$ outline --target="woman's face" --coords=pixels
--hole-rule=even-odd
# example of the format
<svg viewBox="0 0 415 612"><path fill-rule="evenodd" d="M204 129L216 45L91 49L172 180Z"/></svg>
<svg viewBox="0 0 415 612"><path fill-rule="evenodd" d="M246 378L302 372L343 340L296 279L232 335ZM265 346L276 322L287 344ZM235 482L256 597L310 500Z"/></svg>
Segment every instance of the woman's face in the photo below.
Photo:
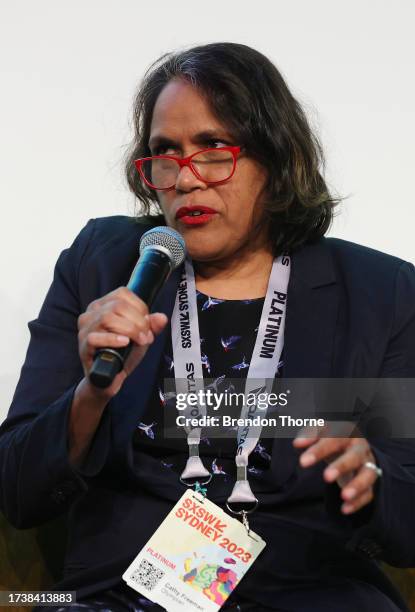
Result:
<svg viewBox="0 0 415 612"><path fill-rule="evenodd" d="M253 235L252 229L262 215L262 193L267 178L266 171L255 161L242 153L238 159L234 175L228 182L218 185L208 185L197 178L188 167L183 167L177 178L175 189L157 192L159 202L168 225L180 232L185 240L189 254L196 261L216 261L225 259L243 250L257 249L267 243L265 230ZM155 106L150 131L149 147L152 155L168 154L185 157L204 148L237 145L226 127L212 113L205 99L194 87L182 80L176 79L169 82L160 93ZM179 209L183 207L207 207L213 211L206 222L192 225L176 216Z"/></svg>

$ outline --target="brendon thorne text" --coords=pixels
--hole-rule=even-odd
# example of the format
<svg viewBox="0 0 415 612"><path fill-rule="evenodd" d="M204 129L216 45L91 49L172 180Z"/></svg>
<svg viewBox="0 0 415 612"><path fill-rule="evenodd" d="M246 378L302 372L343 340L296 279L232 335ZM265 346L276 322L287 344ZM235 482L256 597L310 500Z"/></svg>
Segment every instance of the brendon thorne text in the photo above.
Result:
<svg viewBox="0 0 415 612"><path fill-rule="evenodd" d="M324 427L325 423L325 419L321 418L295 418L288 415L279 415L275 417L263 417L259 416L242 418L243 417L235 418L228 415L214 416L202 416L197 418L187 417L184 415L178 415L176 418L177 427L256 427L260 426L265 427Z"/></svg>

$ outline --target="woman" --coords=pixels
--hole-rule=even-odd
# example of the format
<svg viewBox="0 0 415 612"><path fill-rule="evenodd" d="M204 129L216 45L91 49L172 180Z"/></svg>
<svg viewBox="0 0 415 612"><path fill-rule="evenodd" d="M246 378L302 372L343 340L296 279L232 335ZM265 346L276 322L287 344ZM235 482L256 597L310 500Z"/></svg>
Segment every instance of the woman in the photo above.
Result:
<svg viewBox="0 0 415 612"><path fill-rule="evenodd" d="M323 155L301 109L275 67L260 53L243 45L221 42L162 57L148 72L135 102L135 138L127 166L128 182L148 213L153 202L163 215L136 219L119 217L91 220L57 262L54 280L37 320L30 323L32 338L12 406L1 431L2 510L16 528L32 527L69 510L69 529L64 580L58 585L61 590L76 589L79 604L67 609L118 610L162 609L122 582L123 573L186 489L179 479L187 459L187 442L163 438L163 379L173 376L177 347L172 345L170 327L181 270L175 272L161 291L152 315L139 298L125 287L137 257L138 239L149 227L165 223L182 234L194 271L203 374L214 379L246 377L275 258L288 252L291 262L286 307L284 349L272 376L292 378L413 377L415 370L415 274L411 264L351 243L325 238L335 204L319 171ZM405 604L378 567L376 558L402 567L414 564L415 552L410 541L415 497L415 448L410 441L371 443L363 437L324 437L320 433L310 438L259 440L249 457L247 477L260 506L250 516L250 527L266 541L266 547L223 607L238 610L385 610L405 610ZM213 474L206 496L224 509L234 483L236 439L200 439L200 456ZM124 367L107 390L94 388L87 376L99 347L121 347L132 341L135 345ZM399 499L399 514L391 505Z"/></svg>

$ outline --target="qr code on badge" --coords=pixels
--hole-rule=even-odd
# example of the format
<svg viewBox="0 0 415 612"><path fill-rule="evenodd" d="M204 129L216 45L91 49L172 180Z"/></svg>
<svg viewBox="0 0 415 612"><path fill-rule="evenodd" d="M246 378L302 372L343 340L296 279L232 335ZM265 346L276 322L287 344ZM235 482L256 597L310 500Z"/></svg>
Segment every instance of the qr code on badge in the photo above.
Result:
<svg viewBox="0 0 415 612"><path fill-rule="evenodd" d="M163 570L158 568L148 561L144 559L142 559L138 568L131 574L130 579L136 582L140 585L144 587L148 590L152 590L156 586L159 581L165 574Z"/></svg>

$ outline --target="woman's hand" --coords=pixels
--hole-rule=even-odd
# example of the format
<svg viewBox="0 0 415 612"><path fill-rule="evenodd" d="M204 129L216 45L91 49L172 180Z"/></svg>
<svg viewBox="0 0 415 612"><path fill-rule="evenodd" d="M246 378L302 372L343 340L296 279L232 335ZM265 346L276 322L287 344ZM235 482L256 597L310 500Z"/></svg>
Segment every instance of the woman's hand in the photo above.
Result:
<svg viewBox="0 0 415 612"><path fill-rule="evenodd" d="M368 442L364 437L320 437L325 430L313 434L309 431L306 436L303 430L292 443L297 449L308 449L300 455L300 466L309 467L324 459L330 464L324 471L324 480L329 483L337 481L341 489L341 496L344 501L341 508L343 514L350 514L355 512L371 502L374 497L374 485L378 476L375 470L364 466L366 462L377 463Z"/></svg>
<svg viewBox="0 0 415 612"><path fill-rule="evenodd" d="M143 358L149 346L163 329L167 322L167 317L162 313L149 314L147 305L126 287L120 287L110 293L92 302L84 313L78 317L78 336L79 354L83 367L89 391L98 397L108 400L118 392L127 376L134 370ZM90 384L88 380L88 374L92 365L96 350L100 348L120 348L126 346L131 339L133 347L125 363L122 371L118 373L111 385L105 389L99 389Z"/></svg>

